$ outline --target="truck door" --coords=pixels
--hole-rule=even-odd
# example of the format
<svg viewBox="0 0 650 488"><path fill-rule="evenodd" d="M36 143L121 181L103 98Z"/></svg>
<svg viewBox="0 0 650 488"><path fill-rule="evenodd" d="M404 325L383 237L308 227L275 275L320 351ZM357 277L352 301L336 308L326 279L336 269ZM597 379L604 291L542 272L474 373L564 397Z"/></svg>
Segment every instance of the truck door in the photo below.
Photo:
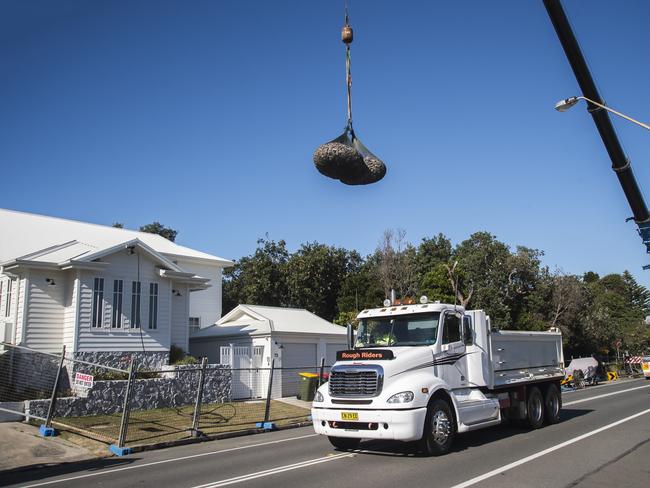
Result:
<svg viewBox="0 0 650 488"><path fill-rule="evenodd" d="M446 311L443 316L443 323L441 335L441 351L434 360L434 364L438 369L438 375L452 388L462 388L468 386L467 373L466 346L463 339L462 326L462 318L461 314L453 311Z"/></svg>

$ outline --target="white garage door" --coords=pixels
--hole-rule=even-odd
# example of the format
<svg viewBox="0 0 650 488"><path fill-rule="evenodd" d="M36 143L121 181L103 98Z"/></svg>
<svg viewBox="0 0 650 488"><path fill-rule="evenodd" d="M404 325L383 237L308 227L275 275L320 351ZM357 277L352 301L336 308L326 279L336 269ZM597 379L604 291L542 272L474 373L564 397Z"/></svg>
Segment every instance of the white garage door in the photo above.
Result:
<svg viewBox="0 0 650 488"><path fill-rule="evenodd" d="M347 350L347 346L344 344L334 344L328 343L326 346L326 357L325 366L332 366L336 361L336 352L342 350Z"/></svg>
<svg viewBox="0 0 650 488"><path fill-rule="evenodd" d="M289 343L284 343L282 353L282 366L285 368L313 368L318 365L317 356L317 344Z"/></svg>
<svg viewBox="0 0 650 488"><path fill-rule="evenodd" d="M298 392L300 380L299 371L304 370L314 372L317 365L317 344L288 343L284 343L282 351L282 364L283 368L297 368L295 369L282 369L282 397L296 396Z"/></svg>

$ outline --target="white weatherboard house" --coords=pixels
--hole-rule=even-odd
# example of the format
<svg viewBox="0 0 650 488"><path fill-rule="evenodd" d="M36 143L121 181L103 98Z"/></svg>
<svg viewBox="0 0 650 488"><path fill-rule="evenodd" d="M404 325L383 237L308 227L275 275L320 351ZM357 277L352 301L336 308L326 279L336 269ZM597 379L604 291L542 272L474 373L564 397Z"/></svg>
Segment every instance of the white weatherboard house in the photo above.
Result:
<svg viewBox="0 0 650 488"><path fill-rule="evenodd" d="M269 368L273 359L275 368L290 368L274 375L273 386L273 397L295 396L297 392L299 378L298 373L301 369L308 369L313 372L320 364L321 358L325 358L325 364L330 366L336 361L336 352L346 348L346 328L331 323L306 310L301 309L248 305L239 305L219 320L214 326L203 329L190 337L190 353L197 357L207 357L210 363L228 364L233 368L233 397L238 398L255 398L265 396L268 383L255 372L250 373L246 368Z"/></svg>
<svg viewBox="0 0 650 488"><path fill-rule="evenodd" d="M0 339L6 342L21 345L45 352L60 352L64 344L70 354L79 359L123 366L127 357L133 353L141 365L152 367L167 363L170 347L176 345L187 351L190 324L213 324L221 315L222 269L233 264L230 261L176 244L158 235L9 210L0 209L0 316Z"/></svg>

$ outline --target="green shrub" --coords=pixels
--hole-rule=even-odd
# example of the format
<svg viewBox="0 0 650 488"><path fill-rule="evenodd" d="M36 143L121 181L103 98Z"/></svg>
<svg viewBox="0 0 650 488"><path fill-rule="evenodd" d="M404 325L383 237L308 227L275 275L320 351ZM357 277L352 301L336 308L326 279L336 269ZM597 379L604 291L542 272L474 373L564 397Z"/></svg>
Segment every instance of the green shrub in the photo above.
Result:
<svg viewBox="0 0 650 488"><path fill-rule="evenodd" d="M186 354L184 350L178 346L172 345L170 348L169 359L169 363L172 364L176 364L176 363L184 358Z"/></svg>
<svg viewBox="0 0 650 488"><path fill-rule="evenodd" d="M199 362L195 357L190 355L187 355L175 363L173 364L176 365L189 365L198 364Z"/></svg>
<svg viewBox="0 0 650 488"><path fill-rule="evenodd" d="M95 381L106 381L127 380L128 378L128 373L119 372L111 370L99 370L98 368L94 368L91 372Z"/></svg>
<svg viewBox="0 0 650 488"><path fill-rule="evenodd" d="M170 365L188 365L197 364L198 360L194 357L190 355L187 355L183 349L177 346L171 346L170 351Z"/></svg>

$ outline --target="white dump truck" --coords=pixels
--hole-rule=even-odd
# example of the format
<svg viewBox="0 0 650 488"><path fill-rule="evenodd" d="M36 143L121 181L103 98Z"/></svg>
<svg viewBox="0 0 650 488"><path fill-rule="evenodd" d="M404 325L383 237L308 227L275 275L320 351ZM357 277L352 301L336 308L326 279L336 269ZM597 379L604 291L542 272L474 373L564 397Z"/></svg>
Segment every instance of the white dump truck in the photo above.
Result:
<svg viewBox="0 0 650 488"><path fill-rule="evenodd" d="M420 442L421 448L428 455L442 455L450 449L456 434L499 424L505 418L525 420L533 429L558 422L562 403L560 385L564 372L561 332L499 331L491 327L489 317L481 310L466 311L455 305L428 302L423 296L418 304L402 304L388 301L384 307L364 310L358 315L359 325L355 340L351 326L348 326L348 350L339 351L328 380L317 390L312 408L312 418L315 432L327 436L334 447L341 449L355 449L362 438Z"/></svg>

